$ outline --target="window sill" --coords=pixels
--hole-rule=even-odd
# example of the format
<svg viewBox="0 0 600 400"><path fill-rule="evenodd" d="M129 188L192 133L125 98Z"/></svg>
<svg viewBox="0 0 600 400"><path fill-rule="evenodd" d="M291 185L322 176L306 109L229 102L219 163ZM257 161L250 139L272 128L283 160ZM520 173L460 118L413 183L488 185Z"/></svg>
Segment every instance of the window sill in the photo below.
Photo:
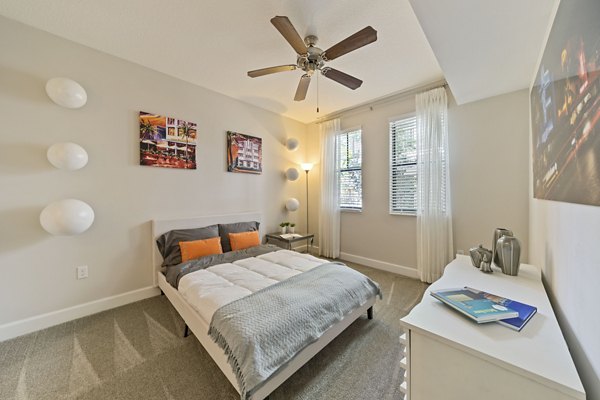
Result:
<svg viewBox="0 0 600 400"><path fill-rule="evenodd" d="M411 213L393 212L388 213L393 216L404 216L415 217L417 216L416 213Z"/></svg>
<svg viewBox="0 0 600 400"><path fill-rule="evenodd" d="M343 213L362 213L362 209L356 209L342 208L339 210Z"/></svg>

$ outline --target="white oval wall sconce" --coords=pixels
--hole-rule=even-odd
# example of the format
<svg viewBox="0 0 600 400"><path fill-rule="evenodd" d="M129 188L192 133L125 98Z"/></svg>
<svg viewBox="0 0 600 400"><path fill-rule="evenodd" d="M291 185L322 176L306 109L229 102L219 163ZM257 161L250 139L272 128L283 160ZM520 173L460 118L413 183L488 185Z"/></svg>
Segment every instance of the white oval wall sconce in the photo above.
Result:
<svg viewBox="0 0 600 400"><path fill-rule="evenodd" d="M76 143L68 142L56 143L49 147L47 153L47 157L50 163L56 168L71 171L83 168L88 163L88 155L85 149Z"/></svg>
<svg viewBox="0 0 600 400"><path fill-rule="evenodd" d="M53 78L47 81L45 89L47 94L54 103L67 108L79 108L85 105L87 101L87 94L84 88L80 84L73 80L59 77L60 78Z"/></svg>
<svg viewBox="0 0 600 400"><path fill-rule="evenodd" d="M43 209L40 215L40 222L43 228L52 235L76 235L85 232L92 224L94 220L94 211L88 204L80 200L74 199L65 199L51 203Z"/></svg>
<svg viewBox="0 0 600 400"><path fill-rule="evenodd" d="M299 143L298 139L294 138L288 138L286 142L286 146L289 151L296 151L299 147Z"/></svg>
<svg viewBox="0 0 600 400"><path fill-rule="evenodd" d="M287 169L285 173L287 180L292 181L296 181L299 177L299 171L295 168L292 167L292 168Z"/></svg>
<svg viewBox="0 0 600 400"><path fill-rule="evenodd" d="M287 210L293 212L298 210L300 205L299 201L295 198L289 198L286 202L285 206Z"/></svg>

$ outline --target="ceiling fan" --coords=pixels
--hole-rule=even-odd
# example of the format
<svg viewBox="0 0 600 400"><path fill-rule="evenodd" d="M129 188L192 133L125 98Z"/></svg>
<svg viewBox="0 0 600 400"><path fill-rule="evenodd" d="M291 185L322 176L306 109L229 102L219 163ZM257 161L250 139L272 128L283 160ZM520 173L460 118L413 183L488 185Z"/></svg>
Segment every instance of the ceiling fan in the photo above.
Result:
<svg viewBox="0 0 600 400"><path fill-rule="evenodd" d="M305 99L312 75L316 72L320 71L322 75L354 90L362 85L363 81L343 72L327 66L326 63L377 40L377 31L370 26L359 31L324 51L316 46L318 38L313 35L309 35L303 40L287 17L283 16L276 16L270 21L297 53L296 64L290 64L259 69L248 72L248 76L253 78L275 73L300 69L304 72L300 80L294 99L296 101L301 101Z"/></svg>

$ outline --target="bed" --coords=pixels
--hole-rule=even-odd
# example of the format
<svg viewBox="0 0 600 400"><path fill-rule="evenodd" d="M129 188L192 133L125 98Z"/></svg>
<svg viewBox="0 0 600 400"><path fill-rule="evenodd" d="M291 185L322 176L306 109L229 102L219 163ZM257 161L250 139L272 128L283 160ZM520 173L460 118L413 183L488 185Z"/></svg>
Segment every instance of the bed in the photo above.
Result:
<svg viewBox="0 0 600 400"><path fill-rule="evenodd" d="M181 292L172 285L161 270L163 259L156 245L156 239L165 233L177 229L186 229L209 226L215 224L228 224L246 221L256 221L261 222L261 216L258 212L226 215L200 217L172 220L152 220L152 258L156 284L178 312L186 324L186 331L191 330L235 389L242 394L243 390L240 386L234 370L228 361L228 357L225 352L208 333L211 326L209 319L197 303L191 301L185 290ZM371 319L373 307L376 300L376 294L370 297L365 302L348 313L339 321L330 326L319 338L300 350L293 357L274 373L256 390L248 398L254 400L264 399L329 343L353 322L366 312ZM297 265L308 265L307 269L311 269L322 261L326 262L310 255L287 254L288 250L281 250L282 253L270 253L262 257L268 259L292 257ZM263 224L259 224L259 237L264 237ZM179 281L180 289L183 282L189 275ZM190 278L187 286L194 286Z"/></svg>

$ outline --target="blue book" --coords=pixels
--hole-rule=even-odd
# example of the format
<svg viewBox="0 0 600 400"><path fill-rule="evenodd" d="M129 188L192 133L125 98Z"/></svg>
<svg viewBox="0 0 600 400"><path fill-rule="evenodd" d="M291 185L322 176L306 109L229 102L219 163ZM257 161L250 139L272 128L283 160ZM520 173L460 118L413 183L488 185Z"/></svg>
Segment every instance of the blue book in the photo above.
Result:
<svg viewBox="0 0 600 400"><path fill-rule="evenodd" d="M430 292L432 296L465 315L478 323L497 321L502 319L515 318L520 317L518 312L487 297L487 293L477 290L465 287L465 288L439 290Z"/></svg>
<svg viewBox="0 0 600 400"><path fill-rule="evenodd" d="M485 297L519 313L518 317L496 321L500 324L517 331L521 331L524 327L537 311L536 307L523 303L491 294L486 292L480 291ZM475 290L477 289L467 288L465 289Z"/></svg>

